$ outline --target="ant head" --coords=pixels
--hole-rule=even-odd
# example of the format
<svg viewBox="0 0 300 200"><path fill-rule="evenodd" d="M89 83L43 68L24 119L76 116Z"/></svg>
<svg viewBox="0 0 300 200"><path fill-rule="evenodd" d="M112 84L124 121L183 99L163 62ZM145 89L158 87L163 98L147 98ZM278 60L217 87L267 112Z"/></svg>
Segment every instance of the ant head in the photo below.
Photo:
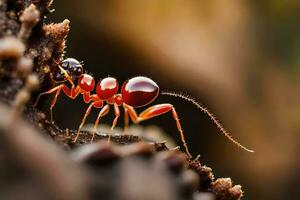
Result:
<svg viewBox="0 0 300 200"><path fill-rule="evenodd" d="M76 78L80 76L83 72L83 67L81 63L77 60L73 58L67 58L60 62L60 66L67 71L69 75L73 78Z"/></svg>
<svg viewBox="0 0 300 200"><path fill-rule="evenodd" d="M96 87L96 92L100 99L104 100L112 98L118 91L119 87L118 81L115 78L109 77L99 80L99 81Z"/></svg>
<svg viewBox="0 0 300 200"><path fill-rule="evenodd" d="M95 86L95 81L93 77L94 76L92 76L88 74L83 74L79 77L78 82L78 86L83 90L87 92L89 92L93 90Z"/></svg>
<svg viewBox="0 0 300 200"><path fill-rule="evenodd" d="M68 58L66 59L65 59L59 63L57 63L70 77L73 81L74 80L80 76L83 72L83 67L81 63L77 60L73 58ZM65 73L58 67L57 67L53 70L52 75L52 79L56 82L63 82L68 80Z"/></svg>
<svg viewBox="0 0 300 200"><path fill-rule="evenodd" d="M138 76L130 79L123 84L121 92L124 103L131 106L135 107L139 107L144 106L150 103L155 100L159 93L159 87L154 81L149 78L140 76Z"/></svg>

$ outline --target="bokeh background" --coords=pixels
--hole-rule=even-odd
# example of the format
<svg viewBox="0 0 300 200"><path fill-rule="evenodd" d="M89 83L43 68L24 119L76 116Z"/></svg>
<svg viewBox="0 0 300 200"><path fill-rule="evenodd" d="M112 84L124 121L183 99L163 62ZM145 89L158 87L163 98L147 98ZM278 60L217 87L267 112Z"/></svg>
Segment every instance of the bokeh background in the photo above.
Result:
<svg viewBox="0 0 300 200"><path fill-rule="evenodd" d="M121 83L132 76L141 75L151 77L164 89L184 92L193 96L209 108L223 123L228 130L243 144L255 150L253 154L245 152L232 144L225 137L220 135L215 125L202 113L189 103L170 97L159 97L155 103L169 102L174 104L180 116L187 140L194 155L200 154L202 162L213 168L217 177L232 177L236 184L241 184L245 192L245 199L265 200L270 199L299 199L300 158L299 154L300 148L300 63L300 1L260 0L248 1L230 0L188 1L172 0L161 1L155 0L149 1L97 0L81 1L55 0L54 5L55 11L47 20L57 22L67 18L71 21L71 29L67 44L66 55L84 61L86 70L94 75L97 79L110 75L116 77ZM87 106L79 97L75 102L61 96L54 112L56 122L63 127L77 128ZM180 144L178 133L170 113L155 119L147 121L143 125L156 125L160 127ZM88 121L92 123L98 113L94 111ZM103 123L110 123L113 116L109 116Z"/></svg>

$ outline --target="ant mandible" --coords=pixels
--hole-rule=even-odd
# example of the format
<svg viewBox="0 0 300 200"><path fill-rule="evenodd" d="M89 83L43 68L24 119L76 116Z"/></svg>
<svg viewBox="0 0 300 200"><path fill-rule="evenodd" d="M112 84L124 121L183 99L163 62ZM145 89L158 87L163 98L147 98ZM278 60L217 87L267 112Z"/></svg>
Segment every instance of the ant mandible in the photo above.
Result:
<svg viewBox="0 0 300 200"><path fill-rule="evenodd" d="M96 86L96 94L91 94L89 93L95 89L95 80L91 75L83 73L83 67L80 62L73 58L68 58L58 63L56 62L57 67L51 73L51 77L53 81L61 84L45 92L40 94L36 100L36 104L41 96L47 94L56 93L50 107L51 122L53 118L52 111L56 103L58 96L62 90L66 95L72 99L74 99L80 94L82 94L85 103L90 103L81 122L76 136L73 142L76 142L79 136L80 131L93 107L101 109L95 122L93 135L91 141L94 139L97 127L101 118L108 114L110 109L110 105L113 105L115 117L110 130L113 130L117 123L120 113L119 107L123 105L125 117L125 130L129 123L129 117L135 124L166 113L171 112L174 119L186 152L189 157L192 157L189 151L177 112L173 105L168 103L154 105L144 110L138 115L134 109L138 107L143 107L151 103L157 98L159 94L178 97L191 102L199 109L208 115L210 119L214 122L221 132L232 142L241 148L249 152L253 152L254 151L243 146L232 137L230 133L226 131L214 115L192 98L184 95L171 92L160 92L159 86L154 81L149 78L141 76L131 78L124 83L121 88L121 93L118 93L119 87L118 81L112 77L107 77L103 79L100 79ZM71 90L65 84L68 80L71 84ZM73 83L77 79L77 86Z"/></svg>

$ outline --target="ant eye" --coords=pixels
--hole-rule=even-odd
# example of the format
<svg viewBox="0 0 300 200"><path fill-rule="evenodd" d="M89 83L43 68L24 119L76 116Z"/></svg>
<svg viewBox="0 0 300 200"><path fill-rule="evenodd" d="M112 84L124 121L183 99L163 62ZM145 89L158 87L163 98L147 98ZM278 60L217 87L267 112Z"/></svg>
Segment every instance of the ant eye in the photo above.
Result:
<svg viewBox="0 0 300 200"><path fill-rule="evenodd" d="M112 97L117 93L119 86L119 85L116 79L111 77L107 77L99 81L96 87L96 91L99 98L103 100L108 99Z"/></svg>

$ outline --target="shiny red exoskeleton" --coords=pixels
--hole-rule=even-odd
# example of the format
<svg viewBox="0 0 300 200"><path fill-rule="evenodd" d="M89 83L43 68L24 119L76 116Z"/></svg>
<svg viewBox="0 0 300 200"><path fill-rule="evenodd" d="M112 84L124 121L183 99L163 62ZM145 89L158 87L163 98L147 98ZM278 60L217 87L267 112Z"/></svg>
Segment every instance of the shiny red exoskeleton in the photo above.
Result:
<svg viewBox="0 0 300 200"><path fill-rule="evenodd" d="M119 107L122 106L124 108L125 120L125 130L129 123L129 119L136 123L170 112L171 112L176 124L187 155L191 157L177 113L173 105L168 103L153 105L143 111L139 114L136 113L135 108L148 105L156 99L160 92L159 86L154 81L149 78L141 76L134 77L123 83L119 94L119 83L114 77L107 77L101 80L96 84L94 79L91 75L83 73L83 69L82 64L75 59L71 58L68 58L57 64L57 68L52 71L51 74L52 80L60 84L46 92L40 94L36 102L37 103L40 97L45 94L56 93L50 107L51 119L52 122L52 111L56 103L58 96L62 90L66 95L72 99L74 99L80 94L83 96L84 102L89 104L78 130L77 134L74 140L75 143L80 135L80 131L84 124L93 107L100 109L98 116L95 122L93 135L91 141L94 139L97 127L101 118L108 114L111 106L113 107L115 117L112 123L111 129L114 129L117 123L120 113ZM252 151L243 146L235 140L232 137L222 126L217 120L207 109L203 107L194 100L188 97L178 94L165 92L161 94L180 97L189 101L196 105L199 109L208 115L227 138L240 147L252 153ZM68 80L71 84L70 90L65 84ZM96 92L94 95L90 93L96 88ZM77 86L75 86L74 81L77 81Z"/></svg>

